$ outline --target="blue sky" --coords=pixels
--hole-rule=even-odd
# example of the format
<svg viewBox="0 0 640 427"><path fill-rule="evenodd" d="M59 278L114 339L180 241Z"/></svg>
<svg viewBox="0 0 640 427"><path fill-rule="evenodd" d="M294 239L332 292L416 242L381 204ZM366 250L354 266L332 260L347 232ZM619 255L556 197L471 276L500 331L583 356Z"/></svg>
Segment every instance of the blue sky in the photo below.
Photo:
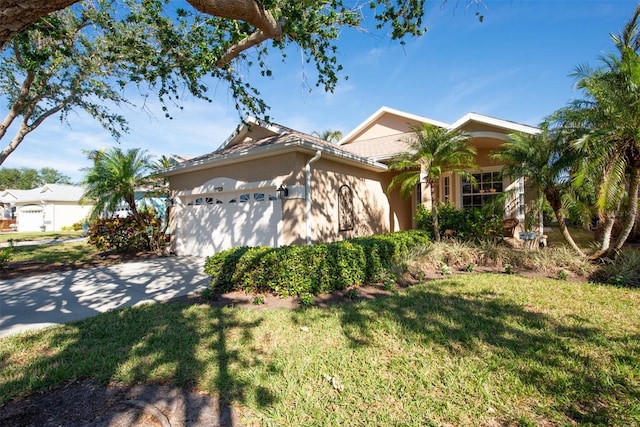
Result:
<svg viewBox="0 0 640 427"><path fill-rule="evenodd" d="M383 32L344 30L338 42L340 61L349 80L341 80L334 93L326 93L314 86L313 67L305 63L299 50L292 48L284 64L278 54L269 58L275 74L270 78L261 77L257 69L245 71L251 82L258 87L271 109L268 113L274 122L309 133L328 129L339 130L346 134L383 105L449 123L469 112L473 112L535 126L546 116L579 95L573 90L574 79L569 75L578 64L599 65L598 56L614 50L608 34L619 32L636 7L637 1L619 0L505 0L499 1L485 0L479 7L485 22L479 23L475 15L475 6L467 10L465 0L450 0L443 9L440 0L433 0L425 21L429 30L421 39L408 39L405 46L391 41ZM146 149L154 156L175 154L194 156L214 151L233 131L241 120L224 85L211 81L209 87L213 103L191 100L184 101L184 110L172 110L173 120L165 119L158 105L148 99L144 108L128 108L122 111L133 130L117 143L85 114L70 115L70 126L52 118L26 138L22 145L4 162L3 167L54 167L79 182L83 176L82 168L91 166L82 151L118 146L124 149L139 147ZM6 114L6 105L1 105L0 116ZM311 93L305 79L311 83ZM141 100L133 99L140 106Z"/></svg>

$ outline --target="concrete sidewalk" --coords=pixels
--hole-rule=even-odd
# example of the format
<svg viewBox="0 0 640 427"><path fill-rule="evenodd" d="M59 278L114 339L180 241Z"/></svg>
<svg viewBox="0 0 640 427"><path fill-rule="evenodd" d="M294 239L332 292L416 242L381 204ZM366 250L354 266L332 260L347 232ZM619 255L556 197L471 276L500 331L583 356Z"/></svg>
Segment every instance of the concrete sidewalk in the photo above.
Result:
<svg viewBox="0 0 640 427"><path fill-rule="evenodd" d="M204 289L209 284L209 278L203 272L204 258L190 257L160 257L153 259L130 262L115 265L0 281L0 338L20 332L78 320L99 314L117 308L155 301L164 301Z"/></svg>

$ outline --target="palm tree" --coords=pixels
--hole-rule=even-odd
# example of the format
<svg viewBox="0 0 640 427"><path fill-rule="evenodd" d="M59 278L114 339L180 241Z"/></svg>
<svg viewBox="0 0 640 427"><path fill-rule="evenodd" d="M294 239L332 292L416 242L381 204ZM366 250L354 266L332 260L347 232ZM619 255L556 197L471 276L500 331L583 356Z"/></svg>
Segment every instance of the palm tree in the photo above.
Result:
<svg viewBox="0 0 640 427"><path fill-rule="evenodd" d="M139 218L138 212L135 201L135 189L148 183L148 174L150 170L150 159L145 150L135 148L124 152L119 148L113 148L107 151L96 150L87 152L88 158L94 162L93 166L87 170L87 174L83 182L86 187L85 198L93 201L95 206L91 216L95 218L106 212L114 212L118 205L124 200L135 219Z"/></svg>
<svg viewBox="0 0 640 427"><path fill-rule="evenodd" d="M317 131L312 131L312 135L329 142L336 143L342 139L343 135L341 131L337 130L334 130L328 129L326 130L321 132Z"/></svg>
<svg viewBox="0 0 640 427"><path fill-rule="evenodd" d="M389 163L389 170L400 171L393 178L386 191L390 191L395 188L399 188L402 196L409 197L418 184L426 184L431 192L431 207L433 219L433 231L435 240L440 242L440 233L437 212L437 192L438 184L443 172L450 171L462 176L471 176L465 169L475 168L474 162L476 149L467 145L469 138L467 134L438 127L426 123L421 126L412 126L413 135L406 141L410 146L410 151L400 154Z"/></svg>
<svg viewBox="0 0 640 427"><path fill-rule="evenodd" d="M640 58L637 51L640 47L640 32L638 27L640 18L640 4L620 34L611 36L618 51L614 54L609 54L601 58L603 66L595 70L587 66L579 66L573 76L577 78L577 87L583 90L585 99L575 101L557 113L559 119L566 131L576 136L575 146L580 149L585 162L576 178L578 183L593 174L602 179L598 189L597 205L600 213L609 212L623 205L623 195L627 193L626 210L621 232L613 244L607 249L608 242L603 242L603 248L607 248L601 255L611 255L621 249L632 230L638 214L638 195L640 188L640 111Z"/></svg>
<svg viewBox="0 0 640 427"><path fill-rule="evenodd" d="M574 241L566 225L563 202L563 195L569 192L571 183L569 177L570 168L576 162L576 151L571 149L570 145L566 143L560 138L559 134L551 135L546 124L542 124L542 133L536 134L529 134L517 133L510 135L510 140L506 142L497 150L490 154L493 159L505 164L502 173L513 178L524 177L537 191L539 195L539 209L542 209L542 197L546 198L552 208L562 235L570 246L583 257L583 252Z"/></svg>

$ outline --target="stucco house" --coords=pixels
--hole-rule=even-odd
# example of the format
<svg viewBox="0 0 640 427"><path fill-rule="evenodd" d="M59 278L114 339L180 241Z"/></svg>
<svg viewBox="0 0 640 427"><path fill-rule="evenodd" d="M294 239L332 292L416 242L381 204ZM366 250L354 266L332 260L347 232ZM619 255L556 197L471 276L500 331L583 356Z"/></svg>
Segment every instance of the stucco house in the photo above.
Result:
<svg viewBox="0 0 640 427"><path fill-rule="evenodd" d="M488 155L514 132L537 133L538 129L525 125L471 113L449 124L383 106L342 139L337 145L280 125L266 123L250 118L231 135L217 151L183 162L165 171L172 191L172 250L179 255L207 256L231 247L265 245L274 246L332 241L372 234L411 229L418 203L430 203L429 192L417 187L415 197L402 199L397 190L387 193L387 188L393 176L386 165L394 156L408 149L406 141L412 133L411 126L426 123L467 132L471 135L470 144L476 147L479 170L473 171L478 181L477 188L451 174L443 175L439 188L440 200L447 200L458 208L480 206L495 195L511 190L509 200L505 207L505 217L524 218L525 194L522 180L511 181L500 174L501 165L493 163Z"/></svg>
<svg viewBox="0 0 640 427"><path fill-rule="evenodd" d="M60 231L64 227L69 227L76 223L84 220L90 213L92 206L80 203L85 189L80 186L57 184L46 184L41 187L30 190L20 190L8 189L0 192L0 204L2 204L5 216L16 218L17 231L21 232L42 231Z"/></svg>

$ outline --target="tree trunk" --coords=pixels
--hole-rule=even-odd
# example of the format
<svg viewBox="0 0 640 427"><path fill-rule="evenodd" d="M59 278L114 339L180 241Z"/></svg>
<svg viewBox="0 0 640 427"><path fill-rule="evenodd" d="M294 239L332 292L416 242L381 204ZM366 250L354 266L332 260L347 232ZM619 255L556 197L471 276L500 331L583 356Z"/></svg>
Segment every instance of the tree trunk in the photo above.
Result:
<svg viewBox="0 0 640 427"><path fill-rule="evenodd" d="M23 29L40 18L48 14L67 7L79 1L80 0L47 0L43 1L25 0L0 0L0 49L2 49L8 40Z"/></svg>
<svg viewBox="0 0 640 427"><path fill-rule="evenodd" d="M27 119L26 116L20 124L20 127L17 131L14 137L11 141L5 148L0 151L0 165L2 165L9 155L14 152L24 139L24 138L31 130L26 121Z"/></svg>
<svg viewBox="0 0 640 427"><path fill-rule="evenodd" d="M577 252L581 256L585 256L584 252L581 249L575 242L572 237L566 225L566 219L562 212L562 206L561 197L558 191L553 191L545 191L545 196L551 207L558 223L559 228L563 237L573 250Z"/></svg>
<svg viewBox="0 0 640 427"><path fill-rule="evenodd" d="M634 226L638 211L638 193L640 190L640 168L636 167L632 167L629 186L629 192L626 216L621 231L614 244L608 251L608 255L612 255L621 250L623 246L630 234Z"/></svg>
<svg viewBox="0 0 640 427"><path fill-rule="evenodd" d="M429 182L428 184L430 188L431 198L431 202L432 222L433 228L434 238L436 242L440 242L440 231L438 217L436 197L437 196L436 191L436 186L434 182Z"/></svg>

